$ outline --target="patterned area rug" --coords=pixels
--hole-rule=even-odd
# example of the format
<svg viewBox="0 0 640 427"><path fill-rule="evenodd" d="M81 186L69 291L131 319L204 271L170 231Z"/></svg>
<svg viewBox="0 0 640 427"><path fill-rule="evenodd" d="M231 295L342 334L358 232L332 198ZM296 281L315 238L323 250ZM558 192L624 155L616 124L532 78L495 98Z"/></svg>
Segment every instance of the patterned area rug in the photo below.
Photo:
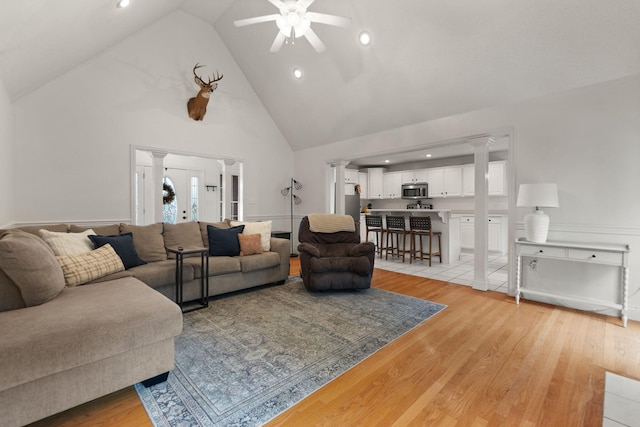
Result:
<svg viewBox="0 0 640 427"><path fill-rule="evenodd" d="M310 293L304 288L300 279L290 279L285 285L261 288L212 300L209 308L184 314L184 332L176 339L176 366L167 381L147 389L138 383L136 389L154 425L159 427L224 426L259 426L276 416L422 322L444 309L444 305L376 289L353 292Z"/></svg>

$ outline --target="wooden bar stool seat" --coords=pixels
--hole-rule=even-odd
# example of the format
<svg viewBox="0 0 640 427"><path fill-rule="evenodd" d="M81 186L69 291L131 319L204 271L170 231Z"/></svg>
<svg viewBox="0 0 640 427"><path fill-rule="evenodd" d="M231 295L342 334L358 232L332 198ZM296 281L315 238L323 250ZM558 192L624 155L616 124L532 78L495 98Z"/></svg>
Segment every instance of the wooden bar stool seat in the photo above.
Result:
<svg viewBox="0 0 640 427"><path fill-rule="evenodd" d="M365 241L369 241L369 233L371 232L375 233L375 241L376 249L378 253L380 258L382 258L382 254L384 239L385 231L383 224L383 220L382 216L372 215L365 215L366 237Z"/></svg>
<svg viewBox="0 0 640 427"><path fill-rule="evenodd" d="M430 216L409 216L410 240L410 264L414 259L419 260L428 260L430 266L431 266L433 257L439 258L440 264L442 261L442 256L441 254L442 244L441 240L442 232L433 232L431 222ZM423 236L429 237L428 253L424 253ZM438 252L433 252L433 238L437 236L438 244ZM420 244L416 247L415 242L417 236Z"/></svg>
<svg viewBox="0 0 640 427"><path fill-rule="evenodd" d="M404 216L398 216L388 215L385 217L386 223L386 232L387 236L386 247L386 254L385 259L387 259L390 254L393 257L402 257L402 261L405 262L405 253L407 253L406 246L406 237L410 232L406 229L405 218ZM395 242L393 241L395 236Z"/></svg>

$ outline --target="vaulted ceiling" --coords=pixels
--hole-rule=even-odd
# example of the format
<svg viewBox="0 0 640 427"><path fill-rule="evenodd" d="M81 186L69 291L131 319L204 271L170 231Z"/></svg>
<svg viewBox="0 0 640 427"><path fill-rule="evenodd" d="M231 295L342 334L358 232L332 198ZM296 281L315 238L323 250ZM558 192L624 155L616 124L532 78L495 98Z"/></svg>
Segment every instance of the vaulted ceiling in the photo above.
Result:
<svg viewBox="0 0 640 427"><path fill-rule="evenodd" d="M14 101L108 48L167 14L181 9L213 25L294 151L465 112L513 102L640 73L640 3L636 0L407 0L316 0L308 10L350 17L353 23L347 28L311 24L328 49L319 55L303 38L275 53L268 52L276 33L275 23L269 22L236 29L233 20L278 12L268 0L132 0L129 9L116 9L116 0L1 0L0 5L0 79ZM356 35L367 29L373 36L372 46L360 47ZM305 72L300 81L291 77L294 66Z"/></svg>

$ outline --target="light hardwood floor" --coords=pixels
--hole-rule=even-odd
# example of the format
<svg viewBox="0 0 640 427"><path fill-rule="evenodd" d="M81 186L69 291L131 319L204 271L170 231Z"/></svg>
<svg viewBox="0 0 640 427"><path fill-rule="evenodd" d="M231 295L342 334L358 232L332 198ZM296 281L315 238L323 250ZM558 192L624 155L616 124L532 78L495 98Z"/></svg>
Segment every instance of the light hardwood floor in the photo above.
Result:
<svg viewBox="0 0 640 427"><path fill-rule="evenodd" d="M631 321L628 328L621 328L620 319L526 301L516 306L514 299L501 293L474 291L469 287L376 269L373 280L374 287L449 305L445 310L403 336L271 421L266 426L408 426L413 425L446 426L602 426L605 370L640 380L640 323ZM133 387L123 390L40 422L32 426L115 426L134 427L151 425ZM293 258L291 272L297 274L299 267L298 260Z"/></svg>

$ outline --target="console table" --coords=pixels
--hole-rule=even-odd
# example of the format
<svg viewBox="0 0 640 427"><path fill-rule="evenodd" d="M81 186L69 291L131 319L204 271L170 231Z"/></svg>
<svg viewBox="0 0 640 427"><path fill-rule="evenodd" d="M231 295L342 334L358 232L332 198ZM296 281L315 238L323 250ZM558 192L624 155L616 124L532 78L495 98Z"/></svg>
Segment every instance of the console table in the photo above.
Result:
<svg viewBox="0 0 640 427"><path fill-rule="evenodd" d="M567 300L578 302L588 302L620 310L623 326L627 327L628 309L628 298L629 278L628 255L630 249L628 245L596 244L556 241L550 241L543 243L530 242L519 238L516 242L517 265L516 274L516 303L519 304L520 295L523 290L532 295L555 297L560 297ZM552 259L570 262L577 262L610 265L621 268L622 276L622 283L611 284L621 286L622 294L621 302L614 303L610 301L598 300L577 296L556 294L551 292L529 289L522 283L522 257L530 257L544 259Z"/></svg>

